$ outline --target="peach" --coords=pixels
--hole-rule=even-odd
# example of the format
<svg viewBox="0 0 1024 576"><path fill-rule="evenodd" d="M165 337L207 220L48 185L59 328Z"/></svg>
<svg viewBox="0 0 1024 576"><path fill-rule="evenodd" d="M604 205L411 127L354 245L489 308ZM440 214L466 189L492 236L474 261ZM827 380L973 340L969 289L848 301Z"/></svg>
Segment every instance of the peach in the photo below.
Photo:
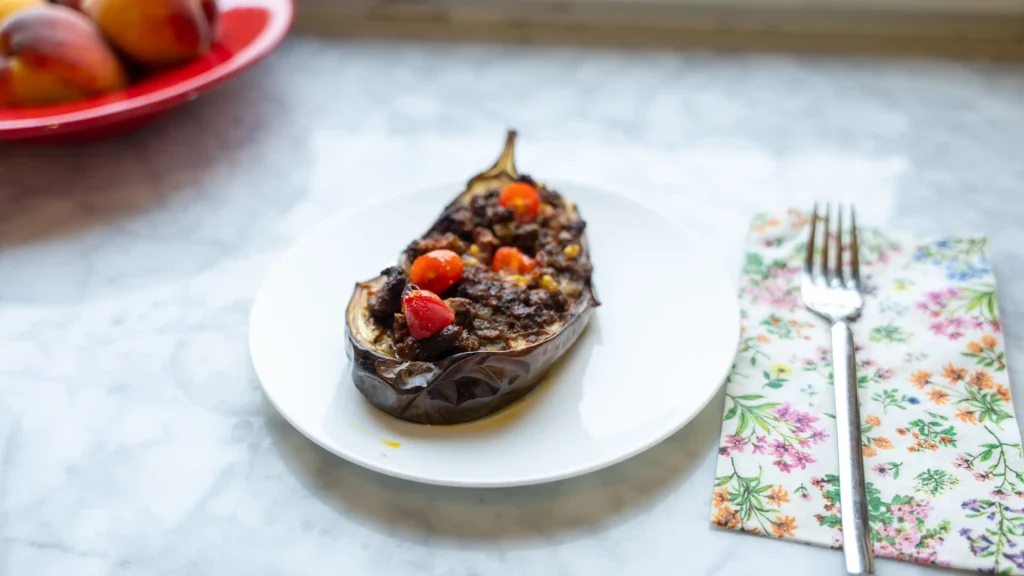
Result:
<svg viewBox="0 0 1024 576"><path fill-rule="evenodd" d="M0 28L0 106L26 106L64 102L118 90L127 84L127 76L118 58L104 40L94 23L82 14L66 7L55 5L47 5L21 11L6 21Z"/></svg>
<svg viewBox="0 0 1024 576"><path fill-rule="evenodd" d="M201 5L205 16L210 24L212 33L216 36L216 30L219 19L219 9L215 0L201 0Z"/></svg>
<svg viewBox="0 0 1024 576"><path fill-rule="evenodd" d="M215 3L210 0L82 0L81 9L94 20L111 43L127 56L143 65L154 66L177 64L197 57L208 51L213 40L217 12Z"/></svg>
<svg viewBox="0 0 1024 576"><path fill-rule="evenodd" d="M39 6L45 4L47 0L0 0L0 23L2 23L9 17L15 13L26 8Z"/></svg>

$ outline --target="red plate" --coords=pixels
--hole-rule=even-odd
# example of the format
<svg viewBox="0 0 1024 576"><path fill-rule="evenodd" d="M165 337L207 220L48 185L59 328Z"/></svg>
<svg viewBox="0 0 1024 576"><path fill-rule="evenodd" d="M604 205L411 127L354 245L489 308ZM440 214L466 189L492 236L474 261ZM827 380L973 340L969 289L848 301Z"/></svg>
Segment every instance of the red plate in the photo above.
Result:
<svg viewBox="0 0 1024 576"><path fill-rule="evenodd" d="M195 98L201 93L247 70L266 56L283 40L291 25L294 13L293 0L217 0L221 10L218 38L208 54L184 66L148 77L122 91L100 97L60 105L0 110L0 141L63 142L78 142L111 136L139 127L178 106Z"/></svg>

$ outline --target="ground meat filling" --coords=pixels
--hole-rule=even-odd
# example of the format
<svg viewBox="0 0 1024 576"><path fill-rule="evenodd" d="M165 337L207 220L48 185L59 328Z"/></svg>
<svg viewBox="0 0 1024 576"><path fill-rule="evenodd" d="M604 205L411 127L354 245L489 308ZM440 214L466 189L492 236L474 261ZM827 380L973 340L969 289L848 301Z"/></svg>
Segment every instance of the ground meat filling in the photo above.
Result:
<svg viewBox="0 0 1024 576"><path fill-rule="evenodd" d="M455 313L455 322L429 338L416 340L411 337L401 309L401 293L409 284L407 272L397 267L384 269L385 285L369 299L369 313L380 329L377 345L392 348L398 357L409 360L434 361L456 353L480 350L507 350L516 341L532 342L542 338L550 327L564 320L567 312L589 283L593 269L580 248L585 222L572 220L562 196L538 185L527 177L519 179L535 185L542 201L537 221L518 225L513 213L498 204L499 189L475 196L468 205L449 207L426 236L411 243L405 251L409 262L431 250L448 249L462 256L464 267L462 277L457 283L440 295ZM520 275L494 272L491 267L494 252L502 246L513 246L537 260L537 266L529 274Z"/></svg>

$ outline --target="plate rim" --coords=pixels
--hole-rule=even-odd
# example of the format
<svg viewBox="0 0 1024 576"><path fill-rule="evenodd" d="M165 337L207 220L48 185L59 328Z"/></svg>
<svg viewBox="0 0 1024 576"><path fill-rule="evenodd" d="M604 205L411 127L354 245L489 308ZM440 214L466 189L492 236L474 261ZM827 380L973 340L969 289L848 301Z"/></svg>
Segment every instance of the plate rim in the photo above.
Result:
<svg viewBox="0 0 1024 576"><path fill-rule="evenodd" d="M461 184L433 185L376 197L374 201L357 203L342 209L329 216L285 249L264 276L250 307L247 339L250 361L264 395L279 415L303 436L321 448L337 457L379 474L412 482L443 487L487 489L533 486L561 481L593 473L626 461L662 443L697 418L720 392L731 369L731 364L724 364L718 382L698 404L689 417L673 423L647 440L610 458L588 465L545 475L529 474L506 480L463 480L456 478L417 475L364 458L356 452L340 450L320 439L288 415L277 402L262 378L254 352L254 326L268 279L275 276L291 254L349 218L356 212L404 196L458 189L465 186ZM644 200L593 185L559 178L550 178L545 181L558 190L587 189L600 194L616 196L625 201L634 203L666 219L674 225L683 226L686 218L679 218ZM738 347L741 335L741 313L738 298L733 298L728 312L735 325L730 338L733 348ZM710 277L717 277L736 293L737 287L721 265L716 263ZM707 241L694 235L702 243ZM519 399L513 406L525 399Z"/></svg>

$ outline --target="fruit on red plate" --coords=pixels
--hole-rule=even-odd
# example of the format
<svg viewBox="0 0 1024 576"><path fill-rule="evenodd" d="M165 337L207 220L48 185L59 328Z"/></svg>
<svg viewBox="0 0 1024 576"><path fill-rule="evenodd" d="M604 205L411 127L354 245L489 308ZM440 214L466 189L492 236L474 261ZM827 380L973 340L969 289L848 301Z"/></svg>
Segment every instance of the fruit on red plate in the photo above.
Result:
<svg viewBox="0 0 1024 576"><path fill-rule="evenodd" d="M206 53L212 44L217 10L215 2L198 0L80 0L81 10L95 21L109 41L128 58L146 66L162 66L182 63Z"/></svg>
<svg viewBox="0 0 1024 576"><path fill-rule="evenodd" d="M201 6L204 14L215 36L216 35L219 18L220 10L216 0L201 0Z"/></svg>
<svg viewBox="0 0 1024 576"><path fill-rule="evenodd" d="M61 104L23 108L0 108L0 141L15 141L41 143L63 143L87 141L111 136L138 128L176 107L194 99L207 90L249 69L275 49L287 34L294 15L294 0L217 0L218 10L216 39L207 53L183 64L148 74L139 81L122 90L101 96Z"/></svg>
<svg viewBox="0 0 1024 576"><path fill-rule="evenodd" d="M0 107L32 106L72 101L120 90L128 83L125 70L94 24L85 15L57 4L24 9L6 20L0 28Z"/></svg>

